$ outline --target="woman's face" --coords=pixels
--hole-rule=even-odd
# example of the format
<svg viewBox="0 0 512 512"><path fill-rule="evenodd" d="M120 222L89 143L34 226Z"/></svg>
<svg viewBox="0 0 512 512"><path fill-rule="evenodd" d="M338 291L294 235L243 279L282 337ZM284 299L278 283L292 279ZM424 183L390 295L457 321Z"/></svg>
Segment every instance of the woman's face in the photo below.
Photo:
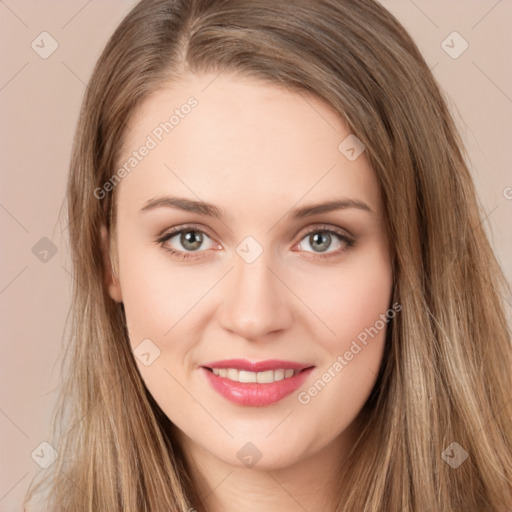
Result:
<svg viewBox="0 0 512 512"><path fill-rule="evenodd" d="M277 469L339 447L350 448L355 433L348 429L371 393L381 364L391 301L392 269L379 186L361 147L339 116L320 99L253 80L225 74L191 76L149 97L130 122L118 164L120 183L112 182L118 196L117 244L119 261L118 279L108 288L113 299L124 303L130 340L142 378L163 411L180 431L184 442L228 464Z"/></svg>

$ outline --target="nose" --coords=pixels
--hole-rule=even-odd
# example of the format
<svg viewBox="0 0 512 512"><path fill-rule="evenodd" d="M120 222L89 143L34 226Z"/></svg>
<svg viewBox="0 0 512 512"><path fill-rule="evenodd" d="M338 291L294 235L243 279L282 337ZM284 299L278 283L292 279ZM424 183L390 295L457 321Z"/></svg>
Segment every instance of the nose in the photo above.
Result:
<svg viewBox="0 0 512 512"><path fill-rule="evenodd" d="M284 279L277 277L278 272L270 268L269 262L264 253L255 261L249 264L236 254L234 271L230 273L230 278L226 280L221 308L219 316L222 327L237 334L245 339L253 341L262 340L266 335L287 329L292 324L292 294L283 283Z"/></svg>

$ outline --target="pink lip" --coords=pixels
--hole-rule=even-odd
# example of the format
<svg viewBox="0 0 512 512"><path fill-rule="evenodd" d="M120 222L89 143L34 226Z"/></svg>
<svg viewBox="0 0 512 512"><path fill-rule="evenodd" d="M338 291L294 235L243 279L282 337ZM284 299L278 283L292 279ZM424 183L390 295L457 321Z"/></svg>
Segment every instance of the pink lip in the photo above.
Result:
<svg viewBox="0 0 512 512"><path fill-rule="evenodd" d="M252 362L241 359L233 359L208 363L202 366L202 370L212 387L222 396L238 405L251 406L265 406L279 401L299 388L306 381L314 366L287 361L277 360L270 360L258 362ZM240 383L215 375L209 368L233 368L255 372L259 372L278 369L291 369L300 371L292 377L270 383Z"/></svg>

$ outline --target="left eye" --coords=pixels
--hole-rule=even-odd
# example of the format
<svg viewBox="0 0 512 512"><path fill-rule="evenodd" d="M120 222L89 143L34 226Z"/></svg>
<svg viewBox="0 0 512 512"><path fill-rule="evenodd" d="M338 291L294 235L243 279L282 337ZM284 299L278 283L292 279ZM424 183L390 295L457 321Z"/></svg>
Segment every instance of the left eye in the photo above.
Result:
<svg viewBox="0 0 512 512"><path fill-rule="evenodd" d="M313 251L305 251L308 252L313 252L318 254L321 256L331 248L333 238L337 240L338 250L329 251L328 255L346 250L354 245L354 241L345 234L340 231L336 231L332 229L322 228L324 229L315 228L307 233L301 240L301 242L297 245L302 248L302 241L305 240L309 246L313 248Z"/></svg>

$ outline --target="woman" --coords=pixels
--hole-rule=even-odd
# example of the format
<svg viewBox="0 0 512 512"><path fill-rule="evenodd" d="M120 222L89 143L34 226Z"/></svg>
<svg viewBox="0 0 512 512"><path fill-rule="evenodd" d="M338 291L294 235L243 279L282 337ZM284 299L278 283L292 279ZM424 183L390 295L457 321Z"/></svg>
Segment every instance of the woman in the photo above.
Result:
<svg viewBox="0 0 512 512"><path fill-rule="evenodd" d="M75 139L68 188L70 235L76 281L73 298L72 349L59 412L69 416L55 441L59 457L51 467L50 505L57 511L135 511L325 510L340 511L509 511L512 507L511 342L500 296L506 285L484 232L462 144L436 82L412 40L394 17L373 0L295 0L291 2L212 0L143 0L127 15L107 45L89 83Z"/></svg>

